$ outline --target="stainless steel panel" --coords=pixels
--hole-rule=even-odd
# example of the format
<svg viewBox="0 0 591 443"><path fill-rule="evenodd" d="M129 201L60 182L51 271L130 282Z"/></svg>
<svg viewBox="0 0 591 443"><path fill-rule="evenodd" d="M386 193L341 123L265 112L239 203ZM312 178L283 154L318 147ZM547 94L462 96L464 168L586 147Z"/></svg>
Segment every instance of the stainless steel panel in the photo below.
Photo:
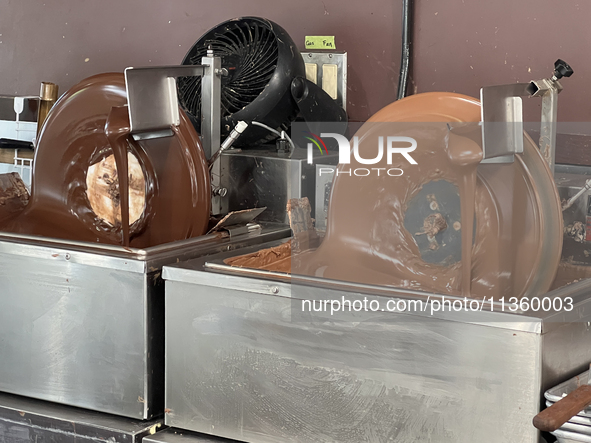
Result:
<svg viewBox="0 0 591 443"><path fill-rule="evenodd" d="M272 226L258 232L230 238L212 236L204 241L195 240L154 248L150 251L128 250L127 257L115 247L95 248L91 245L43 241L29 244L7 241L10 236L0 241L0 280L3 286L0 297L0 391L7 392L134 418L148 418L163 411L164 289L160 276L162 264L259 243L272 238L282 238L290 232L287 226Z"/></svg>
<svg viewBox="0 0 591 443"><path fill-rule="evenodd" d="M346 312L336 318L327 313L316 313L308 322L293 317L294 299L329 299L390 296L417 297L421 294L382 288L383 294L370 286L309 282L296 286L283 282L203 271L204 262L217 259L213 257L164 268L166 283L166 425L251 442L307 442L348 441L370 442L413 441L462 442L487 441L538 442L538 433L530 422L540 407L544 385L554 385L570 371L579 370L583 361L591 361L591 332L588 327L591 283L585 282L547 296L573 296L577 305L572 318L534 314L472 313L468 316L370 312Z"/></svg>
<svg viewBox="0 0 591 443"><path fill-rule="evenodd" d="M167 282L166 308L167 366L166 408L172 411L165 416L167 425L254 442L304 442L349 441L347 437L355 436L355 441L427 441L434 438L439 442L481 441L498 432L498 423L503 423L515 441L534 441L536 431L528 425L537 411L536 380L539 338L536 334L524 333L513 339L513 331L468 325L449 325L442 321L408 320L399 315L331 324L330 317L311 325L292 323L289 317L290 301L286 298L213 288L199 297L194 286L176 282ZM507 378L508 373L520 375Z"/></svg>
<svg viewBox="0 0 591 443"><path fill-rule="evenodd" d="M140 443L143 437L154 433L163 426L163 418L147 421L137 421L85 410L0 393L0 440L4 443L49 443L110 442Z"/></svg>
<svg viewBox="0 0 591 443"><path fill-rule="evenodd" d="M482 105L481 111L482 125L482 145L484 157L483 163L501 163L514 162L513 155L523 153L523 130L522 97L530 96L526 90L527 83L489 86L480 89L480 94Z"/></svg>
<svg viewBox="0 0 591 443"><path fill-rule="evenodd" d="M296 198L308 197L313 211L315 206L315 184L316 166L307 163L307 154L305 150L297 148L290 156L285 156L269 150L253 151L227 151L221 156L220 160L222 171L222 187L229 189L226 197L229 211L234 211L248 209L254 205L258 207L267 206L265 211L258 220L285 223L289 222L286 210L286 205L289 199ZM327 159L334 158L335 165L339 154L330 154Z"/></svg>
<svg viewBox="0 0 591 443"><path fill-rule="evenodd" d="M124 70L126 85L130 125L132 134L145 138L153 138L149 136L142 136L143 132L157 136L172 136L171 126L176 126L180 124L178 100L176 89L176 77L185 76L203 76L208 69L208 66L197 65L193 66L168 66L135 68L129 67ZM160 135L154 135L159 132L163 133Z"/></svg>
<svg viewBox="0 0 591 443"><path fill-rule="evenodd" d="M40 259L0 253L0 280L3 284L0 318L0 391L8 392L136 418L144 418L152 416L149 406L157 400L151 378L153 363L149 357L150 345L148 334L149 309L158 306L151 276L144 274L40 258Z"/></svg>

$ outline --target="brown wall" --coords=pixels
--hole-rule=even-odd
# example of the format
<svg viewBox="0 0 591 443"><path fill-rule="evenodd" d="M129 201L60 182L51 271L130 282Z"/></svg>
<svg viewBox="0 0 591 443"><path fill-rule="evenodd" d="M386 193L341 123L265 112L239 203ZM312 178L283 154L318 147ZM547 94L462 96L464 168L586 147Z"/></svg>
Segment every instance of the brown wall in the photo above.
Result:
<svg viewBox="0 0 591 443"><path fill-rule="evenodd" d="M348 111L353 120L363 120L395 99L400 55L401 0L303 0L290 2L271 0L0 0L0 94L37 95L40 81L52 81L59 84L62 92L87 76L106 71L120 71L129 66L179 64L195 40L210 28L227 19L245 15L264 16L283 26L302 50L305 35L336 35L337 49L348 51L349 71Z"/></svg>
<svg viewBox="0 0 591 443"><path fill-rule="evenodd" d="M554 61L558 58L565 59L573 68L576 74L562 82L564 87L559 99L559 121L584 122L591 121L591 88L587 82L591 68L591 2L584 0L416 0L416 16L414 55L414 86L418 92L435 91L454 91L478 97L480 86L518 82L527 82L533 79L547 77L551 74ZM540 117L530 111L530 117Z"/></svg>
<svg viewBox="0 0 591 443"><path fill-rule="evenodd" d="M363 120L395 99L400 56L401 0L305 0L290 2L265 0L0 0L0 94L37 94L40 81L53 81L59 84L62 92L83 78L99 72L122 71L124 67L179 63L193 42L208 29L229 18L244 15L264 16L284 26L302 50L305 35L336 35L338 49L349 52L349 113L353 120ZM591 69L591 27L588 22L591 15L591 2L583 0L444 0L415 0L414 62L410 91L455 91L477 96L482 85L527 81L549 75L555 58L563 58L573 66L576 75L563 82L565 89L560 95L559 118L563 121L591 121L591 110L586 75Z"/></svg>

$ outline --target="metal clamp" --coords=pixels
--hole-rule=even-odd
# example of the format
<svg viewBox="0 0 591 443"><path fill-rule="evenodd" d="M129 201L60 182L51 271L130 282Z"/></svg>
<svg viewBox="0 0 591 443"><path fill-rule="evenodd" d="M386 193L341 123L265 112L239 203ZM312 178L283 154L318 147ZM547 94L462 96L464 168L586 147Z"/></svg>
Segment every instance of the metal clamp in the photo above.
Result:
<svg viewBox="0 0 591 443"><path fill-rule="evenodd" d="M135 68L131 67L125 69L125 75L131 130L131 134L137 139L145 139L172 136L171 126L176 126L180 125L179 108L176 84L176 78L184 76L202 76L202 114L203 118L202 131L203 145L206 157L210 158L220 145L220 119L221 75L225 74L221 68L221 59L212 55L203 58L203 65L171 66Z"/></svg>
<svg viewBox="0 0 591 443"><path fill-rule="evenodd" d="M514 161L514 155L523 153L523 123L522 98L529 95L526 90L528 84L518 83L514 84L490 86L481 88L481 109L483 152L483 163L510 163Z"/></svg>
<svg viewBox="0 0 591 443"><path fill-rule="evenodd" d="M557 111L557 97L563 88L559 80L561 77L569 77L573 74L573 70L567 63L559 59L554 64L555 67L552 78L533 81L528 85L527 90L532 97L542 97L541 126L539 144L542 155L548 164L554 174L555 158Z"/></svg>
<svg viewBox="0 0 591 443"><path fill-rule="evenodd" d="M170 66L136 68L130 67L125 69L125 75L129 115L132 135L134 139L138 140L172 136L173 132L170 127L180 125L179 109L176 82L176 78L186 76L201 76L202 114L201 132L203 148L206 158L210 159L220 148L221 116L221 76L228 75L227 70L221 68L221 59L213 54L210 48L207 53L207 57L202 57L202 65ZM212 213L216 215L222 213L222 195L212 195ZM221 171L218 164L217 168L212 168L211 173L212 186L219 188Z"/></svg>
<svg viewBox="0 0 591 443"><path fill-rule="evenodd" d="M125 69L125 76L128 106L132 136L137 140L173 136L172 126L178 126L180 122L176 84L176 78L183 76L204 76L208 67L200 64L195 66L170 66L137 68L129 67Z"/></svg>
<svg viewBox="0 0 591 443"><path fill-rule="evenodd" d="M482 116L482 131L484 158L483 163L500 163L513 162L515 154L523 153L523 124L522 97L542 97L541 129L539 144L540 149L552 172L554 172L556 136L557 106L557 95L562 89L559 79L563 77L570 77L573 73L572 69L565 61L558 59L554 65L553 77L546 79L536 80L526 84L522 83L486 87L481 88Z"/></svg>

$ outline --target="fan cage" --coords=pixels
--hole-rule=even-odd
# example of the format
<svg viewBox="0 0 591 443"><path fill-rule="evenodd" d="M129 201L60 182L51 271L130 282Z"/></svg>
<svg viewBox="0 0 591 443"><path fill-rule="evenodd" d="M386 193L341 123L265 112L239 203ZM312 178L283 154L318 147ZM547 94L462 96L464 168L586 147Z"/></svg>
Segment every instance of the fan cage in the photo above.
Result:
<svg viewBox="0 0 591 443"><path fill-rule="evenodd" d="M212 49L215 55L220 56L222 67L228 69L228 76L222 78L221 99L221 115L222 119L239 111L254 101L263 91L271 79L276 69L278 57L278 47L275 35L272 30L259 23L250 23L239 22L227 25L222 29L216 29L196 43L183 63L195 65L201 64L201 59L207 55L208 48ZM183 109L192 116L199 129L201 121L201 77L179 77L177 83L180 103Z"/></svg>

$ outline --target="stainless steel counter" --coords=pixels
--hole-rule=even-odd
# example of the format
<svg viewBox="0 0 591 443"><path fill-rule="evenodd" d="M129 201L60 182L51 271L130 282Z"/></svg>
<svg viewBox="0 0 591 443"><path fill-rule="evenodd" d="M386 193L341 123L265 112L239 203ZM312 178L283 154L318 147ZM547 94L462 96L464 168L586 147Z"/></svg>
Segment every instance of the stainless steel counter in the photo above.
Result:
<svg viewBox="0 0 591 443"><path fill-rule="evenodd" d="M284 237L291 232L285 225L268 225L261 230L230 238L222 233L142 250L59 241L20 236L0 235L0 391L144 420L163 412L164 302L164 284L160 276L162 265L204 255Z"/></svg>
<svg viewBox="0 0 591 443"><path fill-rule="evenodd" d="M205 262L218 262L229 253L164 267L163 276L166 282L166 408L165 423L170 426L253 443L352 441L373 442L538 442L538 433L530 422L540 408L544 390L582 371L591 361L591 281L583 281L542 296L556 298L572 297L574 309L570 312L537 313L533 312L507 313L490 312L490 307L476 312L345 312L335 316L319 311L307 317L296 312L302 300L340 299L397 300L426 300L437 295L395 289L300 278L295 282L204 269Z"/></svg>

